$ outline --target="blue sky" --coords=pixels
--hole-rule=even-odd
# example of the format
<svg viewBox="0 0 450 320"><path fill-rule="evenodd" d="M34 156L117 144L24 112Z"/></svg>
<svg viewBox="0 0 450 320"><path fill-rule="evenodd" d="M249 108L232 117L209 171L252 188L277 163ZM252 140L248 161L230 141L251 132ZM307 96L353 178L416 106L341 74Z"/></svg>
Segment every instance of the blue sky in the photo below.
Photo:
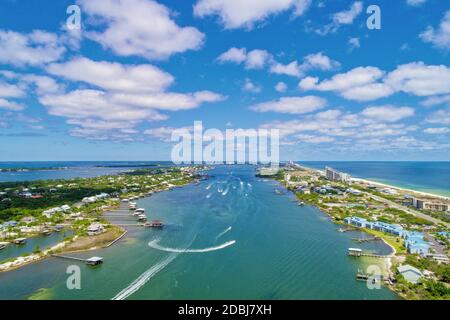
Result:
<svg viewBox="0 0 450 320"><path fill-rule="evenodd" d="M289 160L450 160L450 3L438 0L359 1L337 0L216 0L174 1L128 0L7 0L0 3L0 161L67 160L168 160L171 152L170 134L173 129L191 127L195 120L201 120L206 128L275 128L281 131L281 159ZM81 9L81 30L67 30L67 7L76 3ZM381 10L381 30L369 30L366 25L368 5L378 5Z"/></svg>

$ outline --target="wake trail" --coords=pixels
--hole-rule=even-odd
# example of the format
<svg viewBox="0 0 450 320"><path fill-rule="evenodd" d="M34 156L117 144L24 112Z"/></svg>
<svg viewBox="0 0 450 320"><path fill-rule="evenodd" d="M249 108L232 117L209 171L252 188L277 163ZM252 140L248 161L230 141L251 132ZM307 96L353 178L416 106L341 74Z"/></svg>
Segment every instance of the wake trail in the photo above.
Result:
<svg viewBox="0 0 450 320"><path fill-rule="evenodd" d="M230 225L229 227L219 234L215 239L216 241L221 237L233 229L232 228Z"/></svg>
<svg viewBox="0 0 450 320"><path fill-rule="evenodd" d="M165 259L156 264L142 274L134 281L127 287L115 296L112 300L123 300L125 299L137 291L143 286L155 275L162 270L174 260L177 256L177 254L171 254Z"/></svg>
<svg viewBox="0 0 450 320"><path fill-rule="evenodd" d="M235 240L229 241L221 245L202 249L196 249L170 248L161 246L158 244L159 240L159 238L148 243L149 246L155 249L167 252L176 253L203 253L215 251L220 250L235 244L236 242Z"/></svg>

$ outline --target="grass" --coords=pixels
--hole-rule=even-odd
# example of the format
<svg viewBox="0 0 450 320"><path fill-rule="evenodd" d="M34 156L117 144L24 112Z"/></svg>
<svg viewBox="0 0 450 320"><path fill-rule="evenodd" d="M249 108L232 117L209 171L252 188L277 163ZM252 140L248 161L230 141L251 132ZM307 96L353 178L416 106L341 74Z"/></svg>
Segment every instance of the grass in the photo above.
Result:
<svg viewBox="0 0 450 320"><path fill-rule="evenodd" d="M364 229L364 231L372 235L377 236L383 239L384 240L395 249L397 253L401 254L405 254L407 253L406 249L403 245L404 240L399 237L391 235L389 235L380 231L378 231L370 229Z"/></svg>

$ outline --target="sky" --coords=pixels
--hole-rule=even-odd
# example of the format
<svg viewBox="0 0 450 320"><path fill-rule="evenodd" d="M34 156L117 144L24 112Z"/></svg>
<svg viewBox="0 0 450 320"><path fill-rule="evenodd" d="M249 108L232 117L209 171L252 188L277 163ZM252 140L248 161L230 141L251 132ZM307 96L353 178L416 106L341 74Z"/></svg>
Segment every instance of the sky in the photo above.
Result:
<svg viewBox="0 0 450 320"><path fill-rule="evenodd" d="M195 121L202 121L205 129L280 129L280 156L282 160L410 160L449 161L450 155L450 2L439 0L382 0L362 1L335 0L73 0L3 0L0 4L0 161L169 160L173 145L170 141L172 130L180 128L191 128ZM367 22L372 17L371 4L380 8L380 29L369 29ZM73 28L77 12L72 5L80 8L80 28Z"/></svg>

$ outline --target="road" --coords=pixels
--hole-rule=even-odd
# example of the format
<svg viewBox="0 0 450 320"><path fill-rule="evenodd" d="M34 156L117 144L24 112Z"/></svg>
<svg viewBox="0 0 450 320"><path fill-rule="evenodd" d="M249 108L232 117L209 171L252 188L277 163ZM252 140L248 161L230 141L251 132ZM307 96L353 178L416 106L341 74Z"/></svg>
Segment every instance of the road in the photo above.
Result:
<svg viewBox="0 0 450 320"><path fill-rule="evenodd" d="M450 224L441 220L432 217L422 213L418 211L407 207L396 203L392 201L376 195L372 194L368 192L364 192L365 194L375 200L386 204L393 208L398 209L415 216L431 222L435 224L442 224L446 226L446 227L450 227Z"/></svg>

